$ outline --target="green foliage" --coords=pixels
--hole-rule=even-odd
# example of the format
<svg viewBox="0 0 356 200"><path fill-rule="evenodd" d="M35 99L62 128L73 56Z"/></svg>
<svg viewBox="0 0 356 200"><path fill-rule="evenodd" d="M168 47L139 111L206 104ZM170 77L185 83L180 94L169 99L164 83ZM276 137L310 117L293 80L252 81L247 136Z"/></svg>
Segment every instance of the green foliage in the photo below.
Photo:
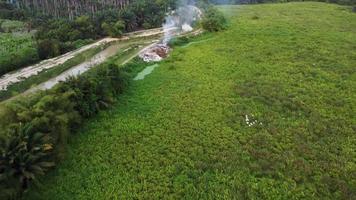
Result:
<svg viewBox="0 0 356 200"><path fill-rule="evenodd" d="M38 45L38 52L41 59L44 59L54 57L72 50L78 47L84 41L90 41L97 38L97 34L90 18L86 16L80 16L75 21L71 21L62 19L55 20L51 20L39 27L39 29L36 33L36 38Z"/></svg>
<svg viewBox="0 0 356 200"><path fill-rule="evenodd" d="M115 34L114 35L113 24L111 23L109 24L105 22L101 25L102 30L103 28L104 33L113 37Z"/></svg>
<svg viewBox="0 0 356 200"><path fill-rule="evenodd" d="M60 55L61 52L60 45L59 41L54 39L44 39L46 40L41 40L39 41L37 46L38 48L38 54L40 59L45 59L54 57Z"/></svg>
<svg viewBox="0 0 356 200"><path fill-rule="evenodd" d="M2 20L0 17L0 32L10 33L12 32L23 31L25 27L25 26L24 22L20 21L12 20Z"/></svg>
<svg viewBox="0 0 356 200"><path fill-rule="evenodd" d="M87 16L81 16L77 18L76 19L72 25L74 29L80 33L79 37L73 39L83 39L94 38L96 33L95 33L93 24L91 19Z"/></svg>
<svg viewBox="0 0 356 200"><path fill-rule="evenodd" d="M117 37L122 35L125 27L125 23L121 20L120 20L116 22L113 27L114 27L114 36L115 36Z"/></svg>
<svg viewBox="0 0 356 200"><path fill-rule="evenodd" d="M0 0L0 19L20 20L22 20L26 19L26 16L24 10L18 9L15 8L12 4L8 4L8 3L2 0L1 2Z"/></svg>
<svg viewBox="0 0 356 200"><path fill-rule="evenodd" d="M305 0L209 0L210 3L217 4L249 4L268 3L278 3L295 2L301 2ZM317 2L335 3L343 5L355 5L356 3L356 1L354 0L313 0ZM311 0L310 0L308 1L313 1Z"/></svg>
<svg viewBox="0 0 356 200"><path fill-rule="evenodd" d="M65 147L71 132L77 129L84 119L92 116L100 110L104 109L114 102L116 96L122 92L127 85L125 77L121 71L116 65L108 63L98 67L77 78L71 78L48 91L16 99L0 107L0 129L6 132L0 134L0 136L5 138L4 142L0 144L0 193L8 198L20 191L20 195L38 175L42 175L46 167L50 167L55 160L59 160L64 157ZM47 150L53 148L55 154L49 157L47 162L42 160L48 157ZM29 124L24 127L21 124Z"/></svg>
<svg viewBox="0 0 356 200"><path fill-rule="evenodd" d="M88 120L69 144L66 158L57 169L43 179L43 184L38 188L33 188L28 192L27 199L232 199L353 199L356 194L355 170L356 144L354 108L355 104L355 43L356 25L355 14L347 7L330 4L308 3L273 4L219 7L229 19L229 28L225 31L211 33L192 40L206 42L194 43L186 48L177 46L168 58L143 80L135 81L119 99L118 103L107 112L102 112L95 118ZM260 123L250 126L246 123L246 115Z"/></svg>
<svg viewBox="0 0 356 200"><path fill-rule="evenodd" d="M222 13L214 7L211 6L206 9L204 13L204 17L201 23L202 23L202 27L206 30L211 32L215 32L220 31L226 29L227 23L226 19Z"/></svg>
<svg viewBox="0 0 356 200"><path fill-rule="evenodd" d="M16 36L9 34L4 34L0 33L0 76L6 73L14 70L19 69L29 64L31 64L39 60L35 43L31 37L27 34Z"/></svg>
<svg viewBox="0 0 356 200"><path fill-rule="evenodd" d="M114 96L122 92L122 91L125 86L121 73L117 66L113 64L109 64L105 67L99 67L98 69L94 69L95 72L90 73L86 75L68 79L65 83L61 84L56 90L58 91L73 90L74 94L71 98L71 102L76 102L75 109L82 117L87 118L92 116L100 110L108 107L114 100Z"/></svg>
<svg viewBox="0 0 356 200"><path fill-rule="evenodd" d="M94 16L78 16L75 20L61 19L44 19L44 22L38 23L38 30L36 33L36 38L38 45L38 51L41 59L44 59L60 55L74 49L79 41L90 39L97 39L104 36L119 37L125 32L137 30L143 28L159 27L162 23L166 12L169 6L172 6L174 1L161 2L161 1L156 2L145 0L130 3L130 5L119 11L111 9L99 11Z"/></svg>
<svg viewBox="0 0 356 200"><path fill-rule="evenodd" d="M30 125L24 125L20 124L20 125L13 127L10 133L11 137L6 139L1 140L0 145L0 189L2 198L21 196L22 192L28 188L30 181L34 180L36 176L43 175L47 169L54 166L54 162L48 162L47 160L49 156L52 145L44 134L33 131Z"/></svg>
<svg viewBox="0 0 356 200"><path fill-rule="evenodd" d="M110 36L113 37L118 37L122 35L125 28L125 25L123 21L120 20L115 23L109 23L109 24L105 22L101 25L101 27L104 31L105 34Z"/></svg>

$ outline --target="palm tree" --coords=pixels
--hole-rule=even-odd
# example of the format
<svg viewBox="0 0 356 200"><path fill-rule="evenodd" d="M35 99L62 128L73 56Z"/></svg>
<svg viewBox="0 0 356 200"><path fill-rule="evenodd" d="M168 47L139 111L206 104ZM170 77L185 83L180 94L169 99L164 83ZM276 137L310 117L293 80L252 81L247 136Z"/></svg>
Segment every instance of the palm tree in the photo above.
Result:
<svg viewBox="0 0 356 200"><path fill-rule="evenodd" d="M55 164L47 161L49 155L53 145L48 142L48 138L42 133L31 131L32 127L29 125L24 125L20 124L10 135L7 139L2 139L0 142L0 186L3 188L15 188L20 191L20 195L29 187L29 183L39 175L43 175L46 170Z"/></svg>

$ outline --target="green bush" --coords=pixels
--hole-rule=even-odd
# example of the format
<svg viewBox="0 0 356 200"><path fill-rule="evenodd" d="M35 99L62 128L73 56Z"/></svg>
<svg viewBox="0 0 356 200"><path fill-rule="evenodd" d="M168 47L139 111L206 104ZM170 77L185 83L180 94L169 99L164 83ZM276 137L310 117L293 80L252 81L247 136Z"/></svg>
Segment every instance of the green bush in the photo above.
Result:
<svg viewBox="0 0 356 200"><path fill-rule="evenodd" d="M52 39L46 39L38 42L38 54L40 58L41 59L45 59L53 57L60 55L61 51L60 46L61 48L60 43L58 40Z"/></svg>
<svg viewBox="0 0 356 200"><path fill-rule="evenodd" d="M29 47L18 50L17 52L14 52L9 55L0 57L0 75L2 75L15 70L19 69L23 67L34 63L39 60L38 54L37 53L37 49L32 47Z"/></svg>
<svg viewBox="0 0 356 200"><path fill-rule="evenodd" d="M25 29L25 23L20 21L12 20L2 20L0 17L0 32L10 33L18 31L24 31Z"/></svg>
<svg viewBox="0 0 356 200"><path fill-rule="evenodd" d="M126 24L122 21L120 20L115 23L110 23L104 22L101 27L106 35L113 37L118 37L122 35L124 31L125 25Z"/></svg>
<svg viewBox="0 0 356 200"><path fill-rule="evenodd" d="M24 10L18 9L17 9L13 6L4 1L0 1L0 18L5 19L18 20L22 20L26 18Z"/></svg>
<svg viewBox="0 0 356 200"><path fill-rule="evenodd" d="M30 181L34 180L37 175L43 175L46 170L55 164L52 162L48 162L48 158L52 149L52 145L44 134L38 132L34 132L30 124L24 125L20 124L13 128L10 133L12 137L0 140L0 197L5 198L9 197L14 198L21 196L22 192L28 188Z"/></svg>
<svg viewBox="0 0 356 200"><path fill-rule="evenodd" d="M27 34L19 35L15 36L11 34L3 33L0 36L0 76L11 71L22 68L22 67L33 63L39 60L37 53L36 45L32 38Z"/></svg>
<svg viewBox="0 0 356 200"><path fill-rule="evenodd" d="M81 117L87 118L92 116L102 109L107 107L114 102L114 96L122 92L126 84L122 75L122 73L116 65L112 64L109 64L104 67L100 67L97 69L93 69L94 71L83 76L75 78L74 77L70 78L65 82L59 85L55 90L60 92L67 91L72 91L73 93L70 99L73 102L75 102L75 110L79 113Z"/></svg>
<svg viewBox="0 0 356 200"><path fill-rule="evenodd" d="M220 31L226 29L227 24L227 20L226 19L220 11L213 7L208 7L205 12L204 19L203 17L202 23L202 27L206 30L211 32L215 32Z"/></svg>

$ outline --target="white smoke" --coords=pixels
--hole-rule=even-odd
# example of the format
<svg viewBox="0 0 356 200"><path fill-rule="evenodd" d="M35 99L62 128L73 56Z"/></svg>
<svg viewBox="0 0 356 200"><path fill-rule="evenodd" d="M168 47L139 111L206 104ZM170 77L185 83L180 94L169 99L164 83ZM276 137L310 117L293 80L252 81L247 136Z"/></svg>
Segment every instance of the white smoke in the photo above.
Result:
<svg viewBox="0 0 356 200"><path fill-rule="evenodd" d="M171 39L173 35L177 28L177 24L179 23L179 19L175 16L175 11L172 11L170 15L169 15L165 18L165 22L162 26L164 31L164 35L163 44L167 44Z"/></svg>
<svg viewBox="0 0 356 200"><path fill-rule="evenodd" d="M189 5L186 1L184 2L180 2L179 7L175 10L167 14L167 16L165 19L165 23L163 24L164 34L163 44L167 44L170 41L174 34L174 32L188 32L193 30L192 26L193 26L195 22L202 18L202 11L194 5Z"/></svg>
<svg viewBox="0 0 356 200"><path fill-rule="evenodd" d="M182 25L182 31L185 32L189 32L193 30L193 28L188 24L186 23Z"/></svg>

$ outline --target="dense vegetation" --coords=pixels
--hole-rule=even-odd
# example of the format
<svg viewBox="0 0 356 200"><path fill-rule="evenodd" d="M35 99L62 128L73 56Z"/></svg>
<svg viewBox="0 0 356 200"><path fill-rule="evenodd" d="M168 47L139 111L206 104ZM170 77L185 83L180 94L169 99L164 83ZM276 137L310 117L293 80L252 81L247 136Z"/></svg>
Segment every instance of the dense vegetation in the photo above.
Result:
<svg viewBox="0 0 356 200"><path fill-rule="evenodd" d="M55 1L51 0L21 0L19 1L15 1L15 6L35 15L39 15L40 14L50 16L57 18L64 17L71 19L73 19L77 16L85 14L87 15L93 14L99 10L113 9L117 9L125 7L129 5L133 0L102 0L98 1L88 0L73 0L75 1L67 0L59 0ZM10 2L13 0L4 0Z"/></svg>
<svg viewBox="0 0 356 200"><path fill-rule="evenodd" d="M176 47L171 56L144 80L135 82L123 96L113 110L103 113L88 122L70 142L66 158L60 166L44 179L41 187L32 189L26 197L31 199L223 199L351 199L356 195L355 158L356 141L353 112L355 105L355 41L356 16L346 7L329 4L313 3L289 3L221 8L230 19L230 25L226 31L206 35L196 39L190 46Z"/></svg>
<svg viewBox="0 0 356 200"><path fill-rule="evenodd" d="M82 16L78 17L74 20L64 19L53 19L43 22L35 22L40 24L39 30L36 36L36 38L39 43L39 50L41 59L55 56L75 48L75 42L79 40L100 38L106 36L117 37L124 33L145 28L145 29L159 27L162 25L166 13L169 8L174 8L175 4L174 1L157 1L142 0L132 2L126 7L118 11L117 9L110 9L97 12L91 16Z"/></svg>
<svg viewBox="0 0 356 200"><path fill-rule="evenodd" d="M20 20L26 19L24 10L20 9L16 9L13 5L9 4L6 0L0 0L0 19Z"/></svg>
<svg viewBox="0 0 356 200"><path fill-rule="evenodd" d="M141 70L145 64L140 61L135 61L125 67L118 68L127 59L135 55L144 43L158 37L156 35L151 37L135 38L120 42L118 48L127 49L126 51L122 50L107 63L96 67L100 69L93 69L84 75L78 78L71 78L64 83L59 84L57 87L49 91L38 94L25 94L16 97L0 106L0 139L0 198L19 198L22 194L40 175L44 175L47 169L53 166L63 157L67 139L79 126L82 122L82 120L93 116L100 110L108 107L117 99L117 95L125 88L128 79L132 79L134 74ZM44 72L39 75L30 78L18 84L13 85L5 92L0 93L0 99L11 96L15 92L20 92L29 88L30 84L40 83L57 74L65 70L79 62L83 62L88 56L92 56L104 47L100 46L96 48L88 50L69 60L62 65Z"/></svg>
<svg viewBox="0 0 356 200"><path fill-rule="evenodd" d="M154 199L162 198L223 199L239 198L244 199L352 199L356 194L354 150L356 146L353 112L355 104L355 81L353 64L356 60L353 50L355 45L355 14L347 7L316 3L293 3L280 5L264 5L221 8L231 21L228 28L223 17L212 9L201 25L209 31L228 29L221 33L211 33L191 41L187 37L171 41L175 49L172 56L160 64L159 69L144 80L134 83L116 105L113 111L102 113L81 128L82 124L102 110L114 103L137 71L145 66L138 61L118 69L117 58L78 78L72 78L49 91L19 99L0 106L0 198L19 197L36 180L56 163L65 157L64 162L44 179L41 187L32 189L25 197L31 199L113 199L117 198ZM53 27L39 31L37 39L45 45L55 45L58 52L78 41L91 38L89 28L94 28L93 17L82 16L73 21L52 20L67 28L69 35L75 35L74 39L61 39L65 34ZM126 30L126 21L115 16L111 22L96 23L105 34L120 34ZM79 129L79 136L69 137Z"/></svg>
<svg viewBox="0 0 356 200"><path fill-rule="evenodd" d="M203 28L208 31L211 32L215 32L223 30L226 28L227 24L226 18L223 15L223 14L214 7L208 7L206 10L205 8L204 17L201 23Z"/></svg>
<svg viewBox="0 0 356 200"><path fill-rule="evenodd" d="M30 34L22 34L14 35L10 33L0 33L0 76L8 72L18 69L22 67L33 63L39 60L38 52L35 41L32 38Z"/></svg>
<svg viewBox="0 0 356 200"><path fill-rule="evenodd" d="M37 62L39 59L36 42L33 39L31 33L27 32L28 26L22 21L17 21L25 19L24 13L10 5L0 1L0 76L6 73L14 70L19 69L27 65Z"/></svg>
<svg viewBox="0 0 356 200"><path fill-rule="evenodd" d="M19 32L23 31L25 26L24 22L15 20L1 19L0 17L0 33L6 33Z"/></svg>
<svg viewBox="0 0 356 200"><path fill-rule="evenodd" d="M102 109L106 108L115 101L115 97L125 89L128 76L124 71L112 63L107 63L77 78L72 78L48 91L34 95L19 98L1 106L0 137L1 141L0 150L0 198L7 199L19 198L22 194L39 175L43 175L47 169L54 166L56 160L61 158L70 133L79 127L83 120L92 116Z"/></svg>

